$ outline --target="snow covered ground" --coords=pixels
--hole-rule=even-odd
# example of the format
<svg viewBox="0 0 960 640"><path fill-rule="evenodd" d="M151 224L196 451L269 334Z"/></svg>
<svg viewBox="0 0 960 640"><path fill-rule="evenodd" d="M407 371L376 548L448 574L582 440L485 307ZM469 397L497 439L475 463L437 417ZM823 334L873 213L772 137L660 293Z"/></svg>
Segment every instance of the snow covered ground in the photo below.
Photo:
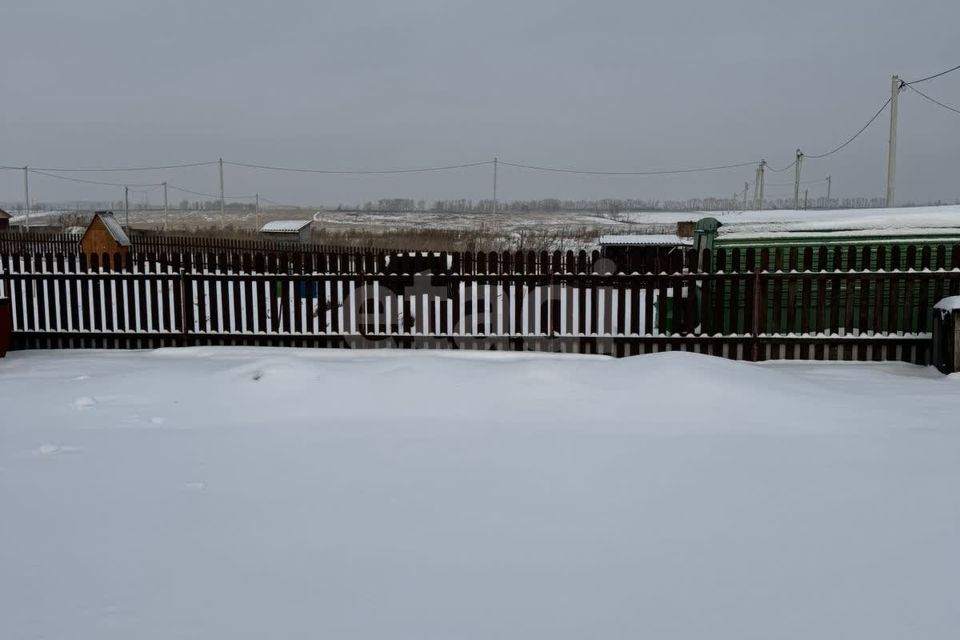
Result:
<svg viewBox="0 0 960 640"><path fill-rule="evenodd" d="M375 231L404 228L461 230L481 230L509 234L530 231L572 235L578 230L617 234L660 232L673 233L677 222L697 221L705 217L714 217L723 223L720 234L735 234L746 239L756 234L765 236L779 232L838 230L850 232L869 230L875 235L902 233L904 229L927 230L926 234L960 233L960 205L935 206L868 209L727 211L629 212L602 215L589 212L480 213L386 212L349 212L302 210L264 212L263 220L279 216L296 219L314 218L316 228L344 231L352 229ZM171 228L190 229L217 225L222 222L218 211L186 212L176 211L169 214ZM130 215L133 225L161 225L165 219L162 211L132 211ZM256 215L251 212L228 212L226 224L256 228ZM36 213L31 218L37 225L46 218L59 216L58 211L50 214Z"/></svg>
<svg viewBox="0 0 960 640"><path fill-rule="evenodd" d="M0 362L0 639L389 638L798 638L955 638L960 624L960 380L923 368L892 364L748 364L677 353L617 360L592 356L198 348L147 352L14 352Z"/></svg>
<svg viewBox="0 0 960 640"><path fill-rule="evenodd" d="M784 224L789 225L807 225L807 229L838 229L922 227L960 227L960 205L944 205L940 206L905 207L866 209L779 210L704 212L639 212L620 214L632 222L672 223L710 217L716 218L725 225L737 224L752 225Z"/></svg>

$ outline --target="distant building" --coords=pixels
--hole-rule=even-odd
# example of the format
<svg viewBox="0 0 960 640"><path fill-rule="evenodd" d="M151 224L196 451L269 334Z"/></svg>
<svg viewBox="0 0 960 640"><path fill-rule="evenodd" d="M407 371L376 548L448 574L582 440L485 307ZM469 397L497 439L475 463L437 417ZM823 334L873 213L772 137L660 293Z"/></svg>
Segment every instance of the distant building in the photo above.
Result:
<svg viewBox="0 0 960 640"><path fill-rule="evenodd" d="M83 254L101 256L105 254L113 255L118 254L125 256L129 253L130 241L126 233L111 211L98 211L94 216L80 240L81 249Z"/></svg>
<svg viewBox="0 0 960 640"><path fill-rule="evenodd" d="M10 227L10 219L11 217L9 213L2 209L0 209L0 232L8 231Z"/></svg>
<svg viewBox="0 0 960 640"><path fill-rule="evenodd" d="M268 222L262 226L259 232L260 237L267 240L300 242L305 243L310 241L312 220L277 220Z"/></svg>

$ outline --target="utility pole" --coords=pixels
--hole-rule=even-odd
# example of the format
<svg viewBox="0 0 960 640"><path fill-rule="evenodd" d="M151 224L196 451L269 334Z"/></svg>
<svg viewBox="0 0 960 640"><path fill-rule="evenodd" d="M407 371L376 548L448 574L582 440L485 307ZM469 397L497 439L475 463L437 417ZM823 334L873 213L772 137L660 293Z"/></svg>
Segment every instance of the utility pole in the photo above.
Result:
<svg viewBox="0 0 960 640"><path fill-rule="evenodd" d="M23 166L24 176L25 217L26 215L24 227L21 229L29 232L30 214L29 180L28 180L29 168L26 166Z"/></svg>
<svg viewBox="0 0 960 640"><path fill-rule="evenodd" d="M826 179L827 181L827 207L829 208L832 206L831 201L832 177L828 175Z"/></svg>
<svg viewBox="0 0 960 640"><path fill-rule="evenodd" d="M493 163L493 214L496 215L498 206L497 197L497 181L498 159L499 158L495 157Z"/></svg>
<svg viewBox="0 0 960 640"><path fill-rule="evenodd" d="M744 184L743 205L743 210L747 210L747 202L749 187L749 182L745 182Z"/></svg>
<svg viewBox="0 0 960 640"><path fill-rule="evenodd" d="M803 208L805 211L808 207L808 189L804 189L804 203Z"/></svg>
<svg viewBox="0 0 960 640"><path fill-rule="evenodd" d="M762 159L760 163L758 171L759 175L759 184L758 197L756 209L759 210L763 209L765 180L765 173L766 161Z"/></svg>
<svg viewBox="0 0 960 640"><path fill-rule="evenodd" d="M168 186L166 180L161 184L163 184L164 213L163 224L163 230L166 231L168 222Z"/></svg>
<svg viewBox="0 0 960 640"><path fill-rule="evenodd" d="M797 148L796 152L795 171L794 200L795 209L799 209L799 192L803 154L801 150Z"/></svg>
<svg viewBox="0 0 960 640"><path fill-rule="evenodd" d="M887 186L886 191L886 207L893 207L895 202L894 185L895 187L897 122L898 116L898 96L902 86L899 76L893 74L891 82L890 119L890 124L888 148Z"/></svg>
<svg viewBox="0 0 960 640"><path fill-rule="evenodd" d="M220 193L220 201L221 223L221 228L225 227L224 181L223 172L223 162L222 157L219 160L219 171Z"/></svg>
<svg viewBox="0 0 960 640"><path fill-rule="evenodd" d="M124 202L125 218L126 230L128 235L130 234L129 215L129 187L125 185L124 190Z"/></svg>
<svg viewBox="0 0 960 640"><path fill-rule="evenodd" d="M255 195L255 219L256 231L259 231L260 227L260 214L259 195L257 192Z"/></svg>
<svg viewBox="0 0 960 640"><path fill-rule="evenodd" d="M753 192L753 208L758 209L757 205L758 197L758 192L760 180L760 167L759 164L755 172L755 178Z"/></svg>

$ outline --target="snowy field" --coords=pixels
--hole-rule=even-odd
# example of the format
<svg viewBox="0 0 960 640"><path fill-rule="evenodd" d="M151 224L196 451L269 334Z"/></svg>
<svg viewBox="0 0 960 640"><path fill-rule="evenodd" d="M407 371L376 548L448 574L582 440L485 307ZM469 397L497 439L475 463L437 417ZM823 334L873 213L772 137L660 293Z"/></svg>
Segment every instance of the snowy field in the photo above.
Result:
<svg viewBox="0 0 960 640"><path fill-rule="evenodd" d="M946 639L960 630L960 378L898 364L749 364L678 353L622 359L580 356L200 348L143 352L15 352L0 363L0 639L518 638Z"/></svg>
<svg viewBox="0 0 960 640"><path fill-rule="evenodd" d="M868 229L874 235L900 234L906 229L924 229L928 233L960 233L960 205L937 206L885 208L876 209L687 211L683 212L626 212L615 214L599 214L588 212L477 213L387 212L343 212L309 209L263 211L261 221L278 218L314 219L314 227L335 231L359 230L377 232L407 228L470 231L482 230L493 233L516 234L522 231L574 235L579 229L598 233L626 234L652 231L674 233L676 222L697 221L705 217L714 217L724 224L721 235L735 234L743 238L782 232L837 230L851 232ZM223 222L218 211L176 211L169 214L168 221L171 229L194 229L216 226ZM165 221L162 211L130 211L131 224L158 228ZM253 212L227 212L225 224L255 230L257 218ZM59 212L33 214L31 219L37 224L59 216ZM23 216L14 216L14 221L20 221Z"/></svg>

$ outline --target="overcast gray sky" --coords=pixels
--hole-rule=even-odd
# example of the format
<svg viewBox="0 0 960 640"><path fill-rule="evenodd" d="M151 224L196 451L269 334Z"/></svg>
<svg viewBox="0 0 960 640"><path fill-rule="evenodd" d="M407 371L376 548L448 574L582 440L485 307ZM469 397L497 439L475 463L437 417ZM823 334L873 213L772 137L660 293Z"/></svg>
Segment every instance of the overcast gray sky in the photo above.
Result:
<svg viewBox="0 0 960 640"><path fill-rule="evenodd" d="M730 0L718 1L424 0L362 2L181 0L148 3L131 0L2 1L0 164L45 167L123 166L217 159L324 168L399 168L500 159L523 163L607 170L635 170L712 165L766 158L772 165L788 165L797 146L812 154L828 150L853 134L888 97L891 73L911 80L960 64L960 3L955 0ZM421 198L490 197L489 167L445 173L378 177L288 175L227 168L227 193L259 192L276 201L317 203L355 202L387 196ZM960 117L907 92L901 96L898 200L960 199ZM731 194L754 176L752 169L667 177L580 177L538 174L504 167L500 173L500 198L557 197L679 198ZM888 121L886 115L848 148L829 159L805 163L804 179L834 176L834 195L883 195ZM143 174L85 174L78 177L123 182L167 181L210 193L217 191L216 167ZM30 194L37 200L121 197L119 189L67 183L33 175ZM949 104L960 105L959 72L922 85L925 92ZM0 201L22 198L22 174L0 171ZM785 172L768 178L768 184L790 181ZM790 187L770 187L768 194L788 193Z"/></svg>

